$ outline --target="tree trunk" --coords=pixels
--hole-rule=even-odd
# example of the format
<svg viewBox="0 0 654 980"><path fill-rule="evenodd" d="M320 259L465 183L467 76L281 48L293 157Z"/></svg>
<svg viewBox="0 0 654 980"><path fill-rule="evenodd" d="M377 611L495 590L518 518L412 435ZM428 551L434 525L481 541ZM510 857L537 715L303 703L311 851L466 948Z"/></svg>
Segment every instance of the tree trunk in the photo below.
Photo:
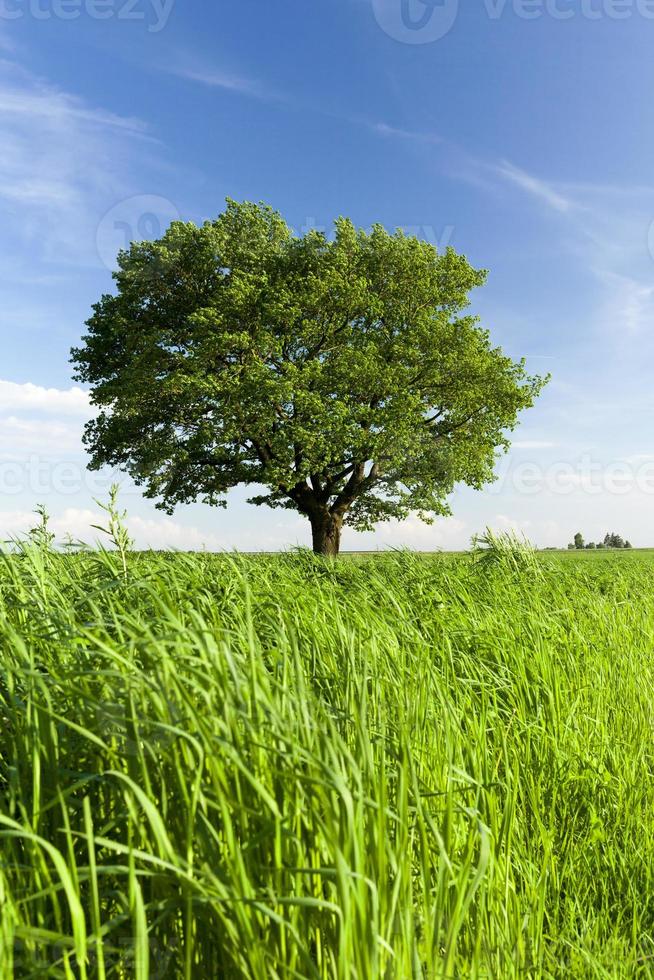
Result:
<svg viewBox="0 0 654 980"><path fill-rule="evenodd" d="M341 532L343 521L342 516L335 516L328 510L317 512L310 517L312 531L313 547L314 553L330 557L335 557L339 554Z"/></svg>

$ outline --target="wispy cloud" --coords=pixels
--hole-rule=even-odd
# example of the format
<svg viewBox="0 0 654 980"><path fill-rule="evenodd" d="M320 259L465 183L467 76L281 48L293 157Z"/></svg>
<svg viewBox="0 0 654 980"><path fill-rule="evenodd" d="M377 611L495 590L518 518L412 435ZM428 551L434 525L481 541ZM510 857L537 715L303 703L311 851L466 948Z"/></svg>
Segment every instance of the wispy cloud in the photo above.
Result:
<svg viewBox="0 0 654 980"><path fill-rule="evenodd" d="M504 161L496 167L496 172L502 177L528 193L536 197L556 211L565 213L573 208L573 202L558 191L546 181L532 175L508 162Z"/></svg>
<svg viewBox="0 0 654 980"><path fill-rule="evenodd" d="M179 68L174 68L169 71L181 78L214 88L220 88L261 98L264 94L259 84L254 80L225 73L215 69Z"/></svg>
<svg viewBox="0 0 654 980"><path fill-rule="evenodd" d="M612 330L616 336L639 335L654 322L654 188L646 186L622 186L577 182L553 181L531 173L509 161L493 164L467 156L467 166L458 171L459 178L475 185L483 192L495 194L500 187L512 187L530 196L535 207L548 216L557 216L561 222L561 236L556 242L557 251L563 248L579 270L580 276L593 277L599 285L590 314L597 329Z"/></svg>
<svg viewBox="0 0 654 980"><path fill-rule="evenodd" d="M17 244L24 244L28 251L24 260L33 262L35 255L61 264L72 260L87 264L94 253L94 237L98 222L106 210L130 192L130 177L137 162L143 159L150 138L143 123L93 106L29 73L18 65L0 60L0 213L6 230L13 236L13 257L17 252Z"/></svg>
<svg viewBox="0 0 654 980"><path fill-rule="evenodd" d="M102 128L108 127L141 133L145 132L147 128L143 122L133 117L124 117L99 109L93 109L85 105L81 99L47 84L10 62L5 62L1 65L6 73L11 73L17 81L21 79L25 87L13 87L5 85L0 91L0 116L19 115L23 120L27 117L51 121L59 123L75 121L89 124Z"/></svg>
<svg viewBox="0 0 654 980"><path fill-rule="evenodd" d="M512 441L511 446L512 448L522 450L536 450L554 448L558 445L553 441L524 439Z"/></svg>
<svg viewBox="0 0 654 980"><path fill-rule="evenodd" d="M373 123L368 123L368 128L380 136L389 137L394 137L399 139L431 144L441 144L445 141L436 134L426 132L416 131L390 125L384 122L375 122Z"/></svg>
<svg viewBox="0 0 654 980"><path fill-rule="evenodd" d="M422 130L414 130L388 124L384 122L367 122L367 128L381 136L426 144L439 145L446 147L450 164L454 161L453 175L483 190L491 190L496 186L498 176L504 183L508 183L537 199L556 212L565 213L573 210L578 206L573 197L569 196L561 189L544 179L529 173L507 160L496 163L491 163L480 159L459 146L435 133Z"/></svg>
<svg viewBox="0 0 654 980"><path fill-rule="evenodd" d="M595 269L597 277L607 288L608 295L603 310L602 321L628 335L640 335L645 327L651 328L654 321L654 285L614 272L609 269Z"/></svg>
<svg viewBox="0 0 654 980"><path fill-rule="evenodd" d="M452 169L452 176L471 184L486 195L513 188L531 199L534 207L548 217L559 218L561 234L555 241L556 251L564 250L579 271L580 277L594 277L599 286L589 308L588 318L594 329L611 331L618 338L642 334L654 321L654 187L607 185L592 182L556 181L531 173L508 160L495 163L480 159L456 148L461 166Z"/></svg>
<svg viewBox="0 0 654 980"><path fill-rule="evenodd" d="M217 66L198 64L197 59L179 55L162 68L165 72L178 78L213 89L217 89L265 102L273 102L285 105L299 105L300 101L294 95L278 90L260 80L234 73Z"/></svg>

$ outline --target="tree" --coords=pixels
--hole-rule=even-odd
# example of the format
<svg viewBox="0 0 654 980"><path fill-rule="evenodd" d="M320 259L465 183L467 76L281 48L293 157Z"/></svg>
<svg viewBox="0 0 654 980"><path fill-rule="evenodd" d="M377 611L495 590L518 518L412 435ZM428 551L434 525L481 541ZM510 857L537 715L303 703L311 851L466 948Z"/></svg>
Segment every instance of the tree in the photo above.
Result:
<svg viewBox="0 0 654 980"><path fill-rule="evenodd" d="M584 540L581 532L577 532L574 537L574 548L580 550L584 548Z"/></svg>
<svg viewBox="0 0 654 980"><path fill-rule="evenodd" d="M622 549L630 547L629 542L625 542L621 535L614 532L606 533L604 540L604 546L608 548L617 549Z"/></svg>
<svg viewBox="0 0 654 980"><path fill-rule="evenodd" d="M159 241L135 243L119 254L115 295L105 294L94 307L82 345L72 351L76 379L91 386L91 398L100 411L84 431L93 469L108 464L124 468L169 514L178 503L195 500L225 506L225 494L240 483L259 487L250 502L294 509L310 519L315 552L337 554L344 523L361 530L415 512L425 521L450 512L446 500L457 482L479 488L492 479L497 450L506 449L519 412L531 405L547 379L527 376L524 361L514 362L493 345L475 317L465 314L470 290L483 284L486 275L449 247L442 255L430 244L377 225L368 233L339 218L332 240L314 229L303 237L294 236L279 214L267 206L228 201L224 214L200 227L175 221Z"/></svg>
<svg viewBox="0 0 654 980"><path fill-rule="evenodd" d="M595 550L596 546L594 542L589 542L585 544L585 549L588 550Z"/></svg>

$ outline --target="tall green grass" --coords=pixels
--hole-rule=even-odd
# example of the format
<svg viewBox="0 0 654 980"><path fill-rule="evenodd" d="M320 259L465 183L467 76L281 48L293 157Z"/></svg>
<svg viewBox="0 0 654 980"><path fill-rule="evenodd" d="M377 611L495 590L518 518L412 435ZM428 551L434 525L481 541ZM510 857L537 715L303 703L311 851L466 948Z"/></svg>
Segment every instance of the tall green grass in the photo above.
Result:
<svg viewBox="0 0 654 980"><path fill-rule="evenodd" d="M38 538L0 559L0 975L24 978L321 978L654 977L654 598L651 559L601 557L594 562L547 559L496 542L472 558L426 558L403 553L327 563L305 553L265 557L109 553L55 554Z"/></svg>

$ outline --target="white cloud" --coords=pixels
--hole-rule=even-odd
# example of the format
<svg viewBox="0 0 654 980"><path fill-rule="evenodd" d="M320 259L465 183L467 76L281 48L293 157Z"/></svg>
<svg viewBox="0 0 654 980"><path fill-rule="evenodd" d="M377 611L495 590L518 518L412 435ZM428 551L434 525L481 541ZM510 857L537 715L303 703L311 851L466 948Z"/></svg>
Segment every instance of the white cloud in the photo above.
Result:
<svg viewBox="0 0 654 980"><path fill-rule="evenodd" d="M535 196L546 203L549 207L559 212L567 212L574 206L572 201L566 197L545 181L532 175L508 162L504 162L496 168L497 173L523 190Z"/></svg>
<svg viewBox="0 0 654 980"><path fill-rule="evenodd" d="M216 551L228 549L232 546L226 538L216 534L203 531L193 526L183 525L169 517L153 518L134 517L128 517L126 524L138 547L145 548L170 548L180 550L200 550L204 549Z"/></svg>
<svg viewBox="0 0 654 980"><path fill-rule="evenodd" d="M525 535L528 530L532 525L531 520L527 519L519 520L503 514L497 514L494 519L497 527L501 530L515 533L520 536Z"/></svg>
<svg viewBox="0 0 654 980"><path fill-rule="evenodd" d="M37 521L35 514L26 510L0 511L0 539L4 540L15 535L21 534L33 527Z"/></svg>
<svg viewBox="0 0 654 980"><path fill-rule="evenodd" d="M23 419L14 416L0 417L0 444L4 454L11 450L19 450L21 455L29 452L52 456L66 451L75 450L81 451L82 447L81 439L82 435L81 425L68 424L59 421Z"/></svg>
<svg viewBox="0 0 654 980"><path fill-rule="evenodd" d="M97 410L90 402L89 393L76 386L65 389L36 385L30 382L19 383L1 379L0 384L0 459L22 459L35 454L45 459L55 459L63 455L82 454L83 423L96 414Z"/></svg>
<svg viewBox="0 0 654 980"><path fill-rule="evenodd" d="M0 60L0 210L6 233L11 234L14 258L21 243L29 249L23 260L25 266L33 269L35 256L58 262L96 263L94 244L95 230L103 213L113 204L127 196L135 161L149 141L143 123L130 117L123 117L94 106L48 83L7 60Z"/></svg>
<svg viewBox="0 0 654 980"><path fill-rule="evenodd" d="M408 130L403 128L392 126L383 122L378 122L368 124L371 130L379 135L387 137L392 137L426 143L436 144L440 144L444 142L438 135L418 131Z"/></svg>
<svg viewBox="0 0 654 980"><path fill-rule="evenodd" d="M138 502L130 499L130 487L123 485L119 497L119 509L127 509L126 527L137 549L169 549L183 551L206 551L219 552L237 549L241 551L283 551L293 547L298 538L307 547L311 538L304 521L294 520L283 522L265 523L263 527L235 528L232 520L227 519L223 511L214 512L216 530L205 530L195 524L160 514L130 514L131 505L143 507L143 501L137 491ZM42 490L33 496L35 500L44 500L51 515L49 521L50 530L55 534L57 543L61 543L69 538L92 546L99 542L111 548L110 539L93 526L107 526L107 515L99 507L84 505L63 507L60 511L55 504L65 502ZM34 512L25 508L0 511L0 541L26 532L36 524L38 519ZM106 492L99 491L92 496L101 501L107 498Z"/></svg>
<svg viewBox="0 0 654 980"><path fill-rule="evenodd" d="M149 518L135 516L127 519L126 525L138 549L153 548L187 550L223 550L231 548L229 543L215 534L203 532L196 527L181 524L167 517ZM108 537L95 529L93 525L106 526L107 515L98 509L69 507L50 517L49 526L59 544L70 536L74 540L92 545L99 541L111 547ZM37 523L38 519L34 512L25 510L0 511L0 540L25 533Z"/></svg>
<svg viewBox="0 0 654 980"><path fill-rule="evenodd" d="M642 335L654 320L654 287L652 283L652 266L654 259L654 188L645 186L611 186L589 183L571 183L549 181L529 173L508 161L493 165L478 159L468 158L466 167L461 167L457 176L481 187L487 192L497 192L497 177L527 193L549 214L553 211L560 215L562 235L556 246L559 251L562 246L578 267L580 276L594 276L601 288L595 290L597 300L592 314L595 327L617 336ZM488 184L488 175L495 175L494 183Z"/></svg>
<svg viewBox="0 0 654 980"><path fill-rule="evenodd" d="M69 534L76 539L82 540L87 539L91 541L97 532L88 533L92 523L97 523L101 513L87 509L67 508L59 515L51 516L49 520L50 530L56 535L57 539L63 539ZM20 509L8 511L0 511L0 540L24 534L38 523L39 519L33 511Z"/></svg>
<svg viewBox="0 0 654 980"><path fill-rule="evenodd" d="M199 64L196 55L186 56L179 54L163 67L166 72L179 78L194 82L209 88L219 89L265 102L272 102L285 105L297 105L299 101L295 95L274 89L271 85L250 77L235 74L220 67Z"/></svg>
<svg viewBox="0 0 654 980"><path fill-rule="evenodd" d="M539 440L516 440L511 442L511 448L523 450L532 450L553 448L557 447L557 443L551 441Z"/></svg>
<svg viewBox="0 0 654 980"><path fill-rule="evenodd" d="M217 69L211 68L204 69L200 68L180 68L172 70L174 74L181 78L199 83L208 87L223 89L257 97L263 97L264 93L260 88L258 83L253 80L223 72Z"/></svg>
<svg viewBox="0 0 654 980"><path fill-rule="evenodd" d="M73 121L89 123L93 126L102 128L108 127L143 133L147 130L145 124L136 118L124 117L98 109L89 108L78 98L46 84L23 70L13 66L13 78L20 78L27 87L13 87L5 82L5 86L0 91L0 117L6 117L14 114L22 120L34 117L42 123L69 123Z"/></svg>
<svg viewBox="0 0 654 980"><path fill-rule="evenodd" d="M513 533L519 538L529 541L539 547L559 547L565 544L566 533L562 529L559 523L554 520L534 521L530 519L515 517L505 514L496 514L490 522L491 529L498 533Z"/></svg>
<svg viewBox="0 0 654 980"><path fill-rule="evenodd" d="M608 288L601 319L610 329L631 335L639 334L654 322L654 286L607 269L598 269L595 274Z"/></svg>
<svg viewBox="0 0 654 980"><path fill-rule="evenodd" d="M377 526L376 532L358 533L345 529L342 541L342 549L347 550L386 548L400 548L405 547L423 551L440 550L456 550L468 547L470 535L464 522L453 517L444 517L436 518L434 524L428 525L413 515L404 521L383 523Z"/></svg>
<svg viewBox="0 0 654 980"><path fill-rule="evenodd" d="M25 411L37 411L68 416L72 415L87 419L96 410L91 405L88 392L76 386L72 386L68 389L48 388L36 385L32 383L18 383L0 379L0 410Z"/></svg>
<svg viewBox="0 0 654 980"><path fill-rule="evenodd" d="M650 453L638 453L625 457L625 462L632 464L636 464L654 461L654 454Z"/></svg>

